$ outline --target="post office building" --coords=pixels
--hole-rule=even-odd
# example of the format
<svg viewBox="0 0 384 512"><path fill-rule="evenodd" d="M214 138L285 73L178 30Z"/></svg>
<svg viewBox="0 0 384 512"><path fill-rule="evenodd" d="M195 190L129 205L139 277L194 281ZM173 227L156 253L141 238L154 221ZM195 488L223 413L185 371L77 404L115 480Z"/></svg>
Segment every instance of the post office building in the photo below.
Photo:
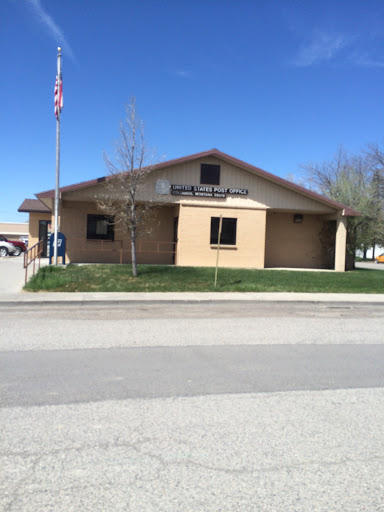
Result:
<svg viewBox="0 0 384 512"><path fill-rule="evenodd" d="M346 270L347 227L348 217L358 215L357 211L214 149L155 165L138 192L137 200L142 203L151 202L156 208L150 231L137 241L137 263L191 266L216 266L217 246L220 241L220 266L243 268L301 268ZM131 245L128 233L102 213L98 206L105 193L108 176L60 188L59 221L60 231L66 236L66 260L73 263L93 262L126 263L131 262ZM30 246L40 238L48 238L53 219L55 190L36 194L37 199L25 201L18 211L30 211L29 234Z"/></svg>

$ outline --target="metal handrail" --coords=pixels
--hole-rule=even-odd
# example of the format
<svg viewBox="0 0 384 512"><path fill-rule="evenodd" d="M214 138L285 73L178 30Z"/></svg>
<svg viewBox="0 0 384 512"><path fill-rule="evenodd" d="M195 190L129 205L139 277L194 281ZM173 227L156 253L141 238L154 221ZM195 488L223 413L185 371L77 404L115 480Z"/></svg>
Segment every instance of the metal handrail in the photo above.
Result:
<svg viewBox="0 0 384 512"><path fill-rule="evenodd" d="M43 251L43 240L41 240L26 251L24 254L23 268L25 268L25 284L27 283L28 277L28 267L32 262L33 264L33 276L35 273L35 268L36 258L40 259L39 260L39 268L40 270L41 256L41 255Z"/></svg>
<svg viewBox="0 0 384 512"><path fill-rule="evenodd" d="M137 254L144 253L171 254L175 257L176 253L177 243L169 241L139 240L137 242ZM80 250L87 250L90 245L94 245L91 250L97 250L102 252L117 251L120 253L120 264L122 264L124 252L130 252L130 247L123 248L123 240L116 240L113 242L101 240L86 240L88 248L80 247ZM41 255L43 252L43 240L41 240L24 253L25 283L26 285L28 278L28 268L31 263L33 263L33 276L35 273L37 257L39 265L38 269L40 269L41 259ZM72 242L76 240L80 241L84 243L83 239L75 239L67 239L67 242ZM113 244L113 248L109 246Z"/></svg>

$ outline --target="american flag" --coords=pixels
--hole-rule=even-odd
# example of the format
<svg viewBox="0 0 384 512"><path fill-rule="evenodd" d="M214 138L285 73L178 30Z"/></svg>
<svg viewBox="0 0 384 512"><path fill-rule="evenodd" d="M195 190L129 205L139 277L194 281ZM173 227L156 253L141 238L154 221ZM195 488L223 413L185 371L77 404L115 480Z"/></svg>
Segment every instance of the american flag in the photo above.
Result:
<svg viewBox="0 0 384 512"><path fill-rule="evenodd" d="M62 82L62 77L60 77L60 87L60 91L58 91L58 86L59 78L57 75L56 77L55 87L54 94L54 109L56 118L58 119L62 108L63 108L63 101Z"/></svg>

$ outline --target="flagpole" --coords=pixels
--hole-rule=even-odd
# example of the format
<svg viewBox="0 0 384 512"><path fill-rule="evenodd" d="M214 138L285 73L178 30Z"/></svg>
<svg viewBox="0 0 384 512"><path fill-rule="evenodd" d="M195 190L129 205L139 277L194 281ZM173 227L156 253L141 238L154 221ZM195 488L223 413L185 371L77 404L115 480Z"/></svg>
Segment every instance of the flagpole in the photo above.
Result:
<svg viewBox="0 0 384 512"><path fill-rule="evenodd" d="M54 265L57 265L58 255L58 227L59 205L59 186L60 164L60 115L61 107L60 109L61 86L61 49L62 48L58 47L57 66L57 94L56 131L56 172L55 195L54 218Z"/></svg>

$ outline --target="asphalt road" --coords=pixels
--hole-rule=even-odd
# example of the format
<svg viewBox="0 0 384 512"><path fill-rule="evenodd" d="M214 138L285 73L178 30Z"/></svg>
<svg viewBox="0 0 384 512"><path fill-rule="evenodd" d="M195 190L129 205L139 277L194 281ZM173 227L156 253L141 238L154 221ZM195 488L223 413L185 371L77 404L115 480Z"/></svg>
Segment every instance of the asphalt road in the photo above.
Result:
<svg viewBox="0 0 384 512"><path fill-rule="evenodd" d="M378 264L374 262L357 262L356 264L356 268L368 269L379 270L384 270L384 264L380 263L381 264Z"/></svg>
<svg viewBox="0 0 384 512"><path fill-rule="evenodd" d="M384 345L333 345L239 346L194 347L158 347L125 349L16 352L2 352L0 370L2 377L2 405L7 407L67 404L108 400L122 400L136 398L158 398L171 397L287 391L384 387Z"/></svg>
<svg viewBox="0 0 384 512"><path fill-rule="evenodd" d="M106 511L183 512L188 511L344 512L381 511L384 507L384 336L384 317L382 304L235 303L213 304L149 304L121 307L9 307L0 309L1 368L0 451L0 509L9 512L98 512Z"/></svg>
<svg viewBox="0 0 384 512"><path fill-rule="evenodd" d="M113 305L101 307L91 306L42 306L0 307L0 314L3 320L0 324L0 336L2 351L97 349L146 347L213 346L243 345L348 344L384 344L384 303L373 304L365 303L295 303L291 302L257 303L217 303L211 302L206 304L132 303L125 306Z"/></svg>

